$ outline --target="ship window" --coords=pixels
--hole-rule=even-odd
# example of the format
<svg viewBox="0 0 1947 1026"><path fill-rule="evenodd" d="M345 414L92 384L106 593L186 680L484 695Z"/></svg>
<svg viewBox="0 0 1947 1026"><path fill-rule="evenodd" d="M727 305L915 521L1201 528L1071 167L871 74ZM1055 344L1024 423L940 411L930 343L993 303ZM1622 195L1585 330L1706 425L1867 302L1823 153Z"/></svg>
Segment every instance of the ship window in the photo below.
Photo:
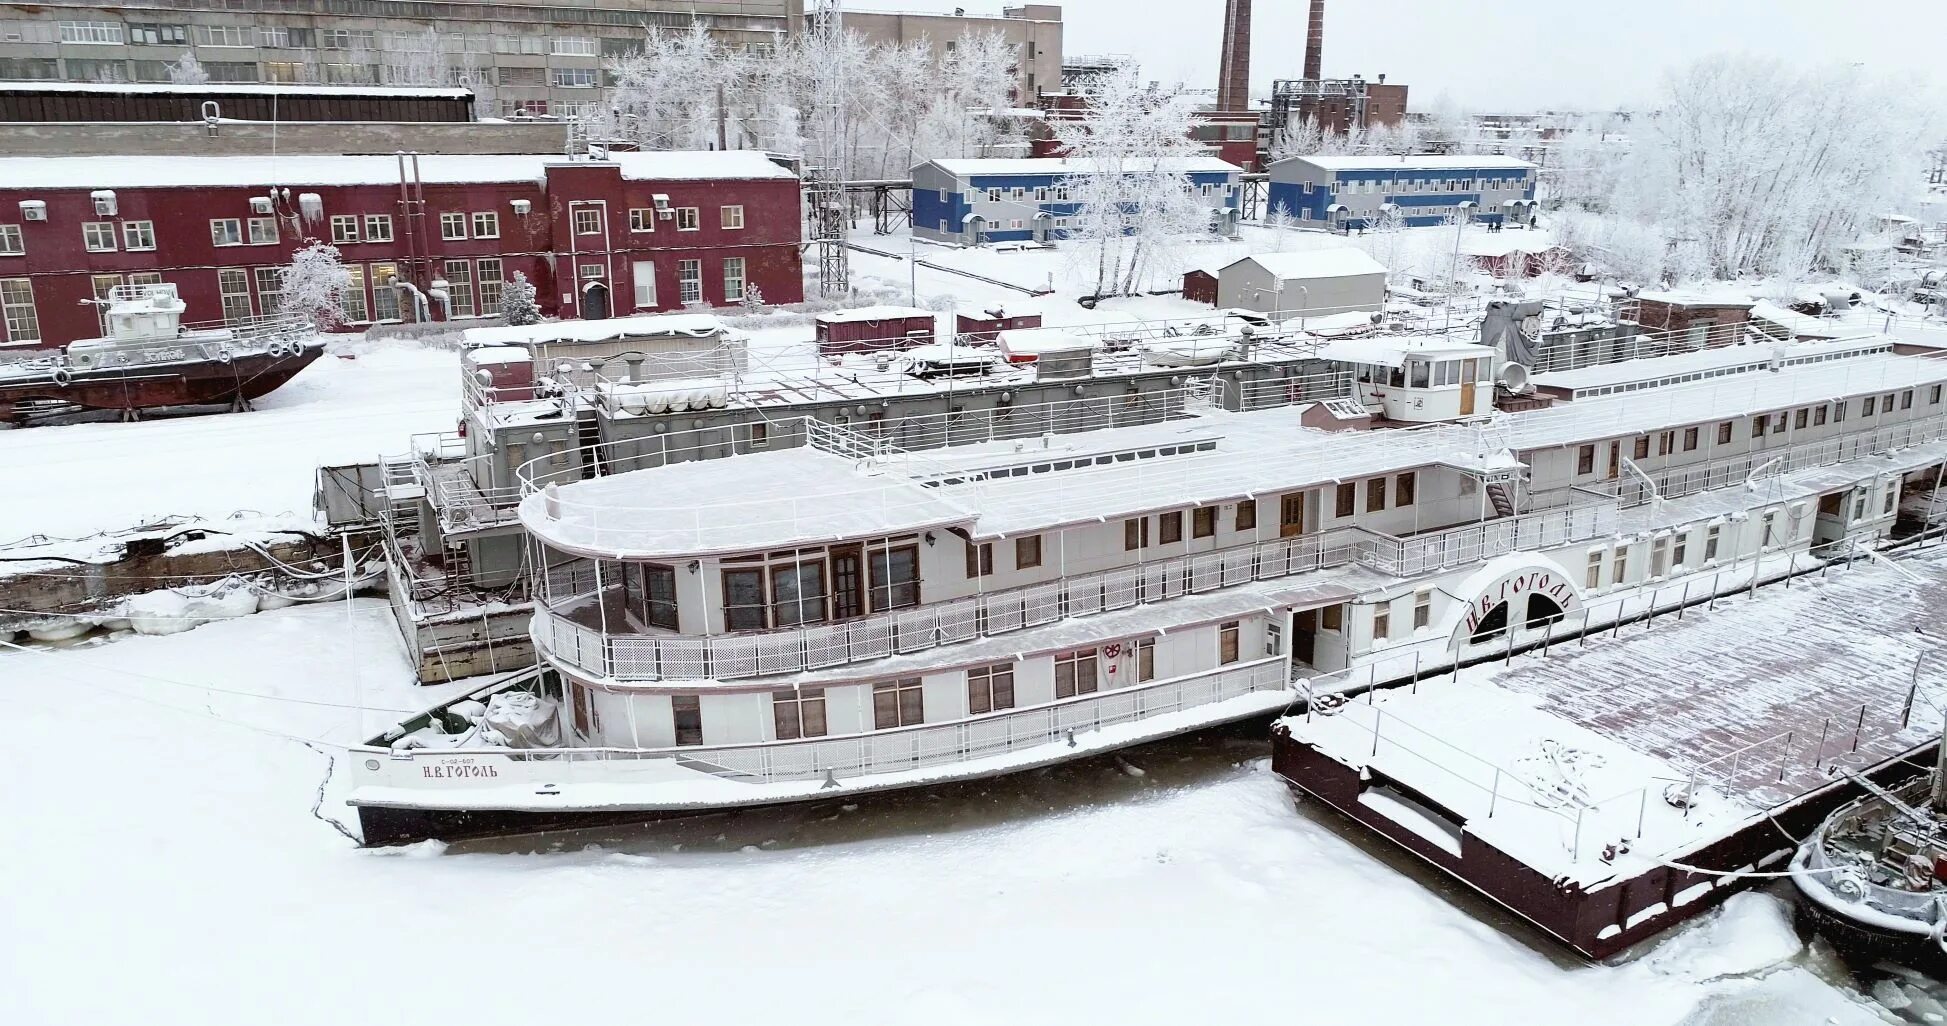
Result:
<svg viewBox="0 0 1947 1026"><path fill-rule="evenodd" d="M1238 502L1235 514L1235 530L1240 531L1255 530L1256 512L1256 502L1252 499L1245 499Z"/></svg>
<svg viewBox="0 0 1947 1026"><path fill-rule="evenodd" d="M1094 692L1098 690L1098 656L1095 650L1086 650L1057 657L1055 661L1055 698L1061 699Z"/></svg>
<svg viewBox="0 0 1947 1026"><path fill-rule="evenodd" d="M1706 532L1704 556L1705 561L1714 560L1718 557L1721 533L1721 527L1713 525L1708 528Z"/></svg>
<svg viewBox="0 0 1947 1026"><path fill-rule="evenodd" d="M922 682L920 678L905 678L896 681L878 684L873 687L874 719L876 729L888 729L919 724L924 722Z"/></svg>
<svg viewBox="0 0 1947 1026"><path fill-rule="evenodd" d="M1140 517L1125 520L1124 524L1125 534L1125 551L1132 551L1149 546L1149 534L1147 518Z"/></svg>
<svg viewBox="0 0 1947 1026"><path fill-rule="evenodd" d="M1648 436L1640 436L1635 439L1633 447L1633 459L1641 461L1648 458L1650 451L1650 442Z"/></svg>
<svg viewBox="0 0 1947 1026"><path fill-rule="evenodd" d="M1221 665L1238 662L1239 657L1240 621L1231 621L1222 624L1219 629L1218 662Z"/></svg>
<svg viewBox="0 0 1947 1026"><path fill-rule="evenodd" d="M1336 632L1342 630L1343 616L1343 605L1331 605L1323 608L1320 612L1320 630Z"/></svg>
<svg viewBox="0 0 1947 1026"><path fill-rule="evenodd" d="M965 550L966 564L966 576L969 580L993 574L993 543L976 543L969 542Z"/></svg>
<svg viewBox="0 0 1947 1026"><path fill-rule="evenodd" d="M1813 409L1813 422L1814 426L1822 426L1826 424L1828 420L1828 408L1823 405Z"/></svg>
<svg viewBox="0 0 1947 1026"><path fill-rule="evenodd" d="M1137 682L1143 682L1155 680L1155 643L1154 638L1140 640L1137 644Z"/></svg>
<svg viewBox="0 0 1947 1026"><path fill-rule="evenodd" d="M968 695L968 711L970 715L980 715L985 713L1013 708L1015 704L1014 689L1014 673L1012 664L1003 663L969 669L967 673Z"/></svg>
<svg viewBox="0 0 1947 1026"><path fill-rule="evenodd" d="M764 572L760 569L739 569L723 571L726 625L729 630L761 630L767 626L766 605L764 598Z"/></svg>
<svg viewBox="0 0 1947 1026"><path fill-rule="evenodd" d="M1347 482L1337 485L1335 496L1335 515L1339 517L1348 517L1353 515L1355 509L1356 483L1352 482Z"/></svg>
<svg viewBox="0 0 1947 1026"><path fill-rule="evenodd" d="M1901 405L1900 407L1903 411L1911 408L1913 404L1914 392L1910 388L1902 393Z"/></svg>
<svg viewBox="0 0 1947 1026"><path fill-rule="evenodd" d="M1026 569L1038 567L1042 564L1042 537L1038 534L1015 539L1015 569Z"/></svg>
<svg viewBox="0 0 1947 1026"><path fill-rule="evenodd" d="M674 568L650 564L624 565L623 579L625 594L633 610L649 625L673 630L678 629L678 617Z"/></svg>
<svg viewBox="0 0 1947 1026"><path fill-rule="evenodd" d="M1618 547L1615 552L1612 577L1612 583L1618 585L1624 583L1627 575L1628 553L1627 547Z"/></svg>
<svg viewBox="0 0 1947 1026"><path fill-rule="evenodd" d="M672 708L675 743L680 746L702 745L703 738L699 696L672 696Z"/></svg>
<svg viewBox="0 0 1947 1026"><path fill-rule="evenodd" d="M1201 507L1194 510L1192 516L1192 534L1194 538L1205 538L1214 536L1216 525L1216 509L1212 507Z"/></svg>
<svg viewBox="0 0 1947 1026"><path fill-rule="evenodd" d="M772 615L775 626L784 627L820 622L826 618L825 608L826 594L823 560L812 560L792 565L773 567L771 571L773 604Z"/></svg>
<svg viewBox="0 0 1947 1026"><path fill-rule="evenodd" d="M1868 396L1863 401L1862 416L1870 417L1874 415L1876 407L1876 397Z"/></svg>
<svg viewBox="0 0 1947 1026"><path fill-rule="evenodd" d="M1159 544L1170 544L1182 542L1183 520L1181 511L1172 511L1158 515L1158 538Z"/></svg>
<svg viewBox="0 0 1947 1026"><path fill-rule="evenodd" d="M1700 429L1696 427L1685 428L1683 444L1683 450L1687 452L1697 449L1699 442Z"/></svg>
<svg viewBox="0 0 1947 1026"><path fill-rule="evenodd" d="M910 607L919 604L919 580L917 547L909 545L872 552L870 556L871 592L872 608L882 610Z"/></svg>
<svg viewBox="0 0 1947 1026"><path fill-rule="evenodd" d="M1751 438L1761 438L1765 432L1766 421L1767 419L1766 415L1755 415L1752 420Z"/></svg>
<svg viewBox="0 0 1947 1026"><path fill-rule="evenodd" d="M1387 478L1376 478L1366 481L1366 512L1382 512L1386 507L1386 494Z"/></svg>
<svg viewBox="0 0 1947 1026"><path fill-rule="evenodd" d="M1389 603L1382 602L1375 605L1373 611L1373 637L1375 641L1387 640L1390 636L1391 607Z"/></svg>
<svg viewBox="0 0 1947 1026"><path fill-rule="evenodd" d="M1807 428L1809 421L1809 408L1802 408L1794 412L1793 421L1793 426L1794 430L1801 430Z"/></svg>
<svg viewBox="0 0 1947 1026"><path fill-rule="evenodd" d="M1419 388L1429 387L1429 366L1427 362L1422 360L1409 361L1408 367L1410 378L1410 387Z"/></svg>
<svg viewBox="0 0 1947 1026"><path fill-rule="evenodd" d="M825 694L823 688L811 688L800 691L782 691L773 693L773 707L776 738L782 740L824 736L827 732Z"/></svg>
<svg viewBox="0 0 1947 1026"><path fill-rule="evenodd" d="M1594 473L1595 448L1593 444L1579 446L1577 457L1577 465L1576 474L1585 475Z"/></svg>
<svg viewBox="0 0 1947 1026"><path fill-rule="evenodd" d="M1603 553L1600 549L1589 553L1587 564L1587 571L1585 581L1585 587L1592 589L1599 587L1601 582L1601 575L1603 559Z"/></svg>
<svg viewBox="0 0 1947 1026"><path fill-rule="evenodd" d="M1416 593L1414 606L1413 623L1414 629L1417 630L1429 626L1430 620L1431 591L1421 590Z"/></svg>
<svg viewBox="0 0 1947 1026"><path fill-rule="evenodd" d="M1408 472L1396 476L1394 480L1394 507L1404 507L1414 503L1416 490L1416 473Z"/></svg>
<svg viewBox="0 0 1947 1026"><path fill-rule="evenodd" d="M1847 401L1841 401L1834 404L1832 418L1835 423L1842 422L1846 419L1848 403Z"/></svg>

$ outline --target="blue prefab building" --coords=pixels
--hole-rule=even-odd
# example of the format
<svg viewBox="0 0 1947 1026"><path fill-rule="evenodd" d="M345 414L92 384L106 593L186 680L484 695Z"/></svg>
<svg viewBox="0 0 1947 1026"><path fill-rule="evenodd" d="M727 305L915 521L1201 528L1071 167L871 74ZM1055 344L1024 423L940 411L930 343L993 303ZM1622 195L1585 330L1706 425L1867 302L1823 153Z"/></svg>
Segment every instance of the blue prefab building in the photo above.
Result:
<svg viewBox="0 0 1947 1026"><path fill-rule="evenodd" d="M1333 228L1358 229L1373 227L1390 213L1409 226L1438 225L1457 213L1470 222L1524 224L1532 218L1537 165L1523 160L1494 155L1423 155L1403 156L1310 155L1286 157L1269 165L1268 211L1282 212L1299 222Z"/></svg>
<svg viewBox="0 0 1947 1026"><path fill-rule="evenodd" d="M1071 198L1069 186L1075 176L1093 173L1090 162L1061 158L971 158L928 161L913 168L912 221L915 236L949 244L976 245L986 242L1047 241L1065 238L1081 205ZM1234 234L1241 200L1240 167L1214 158L1172 158L1168 167L1187 176L1195 195L1211 209L1213 229L1225 235Z"/></svg>

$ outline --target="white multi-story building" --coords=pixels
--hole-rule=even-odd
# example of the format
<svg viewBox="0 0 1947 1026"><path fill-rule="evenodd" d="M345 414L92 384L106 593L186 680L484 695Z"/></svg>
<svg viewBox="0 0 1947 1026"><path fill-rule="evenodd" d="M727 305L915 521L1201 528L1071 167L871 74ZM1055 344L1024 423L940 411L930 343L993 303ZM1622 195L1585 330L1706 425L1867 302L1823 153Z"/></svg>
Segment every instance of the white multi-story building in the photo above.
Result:
<svg viewBox="0 0 1947 1026"><path fill-rule="evenodd" d="M451 714L405 724L359 755L355 792L370 841L421 835L441 816L542 817L760 804L997 774L1274 711L1310 695L1397 679L1549 635L1588 604L1625 602L1647 583L1702 599L1881 537L1891 530L1904 481L1933 487L1947 450L1947 365L1874 339L1740 345L1539 375L1519 397L1494 383L1508 375L1491 348L1449 342L1345 341L1321 351L1359 382L1353 398L1238 413L1216 406L1223 382L1191 380L1168 394L1087 396L983 417L975 431L938 418L952 445L911 453L890 443L886 425L842 426L812 418L775 420L728 458L680 462L678 444L540 452L521 470L542 675L525 683L560 708L559 750L487 748Z"/></svg>

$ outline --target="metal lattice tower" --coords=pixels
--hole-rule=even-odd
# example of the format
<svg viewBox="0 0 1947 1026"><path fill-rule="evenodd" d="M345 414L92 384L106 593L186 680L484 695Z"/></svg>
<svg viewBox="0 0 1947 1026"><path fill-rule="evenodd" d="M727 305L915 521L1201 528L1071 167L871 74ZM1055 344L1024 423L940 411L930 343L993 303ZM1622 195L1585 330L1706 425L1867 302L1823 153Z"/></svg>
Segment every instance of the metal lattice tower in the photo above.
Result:
<svg viewBox="0 0 1947 1026"><path fill-rule="evenodd" d="M821 83L815 115L822 139L817 152L807 162L804 173L810 242L817 252L821 296L849 295L849 258L846 243L847 226L843 155L844 139L843 69L833 68L827 80ZM825 53L836 54L843 39L842 11L838 0L818 0L812 16L811 31Z"/></svg>

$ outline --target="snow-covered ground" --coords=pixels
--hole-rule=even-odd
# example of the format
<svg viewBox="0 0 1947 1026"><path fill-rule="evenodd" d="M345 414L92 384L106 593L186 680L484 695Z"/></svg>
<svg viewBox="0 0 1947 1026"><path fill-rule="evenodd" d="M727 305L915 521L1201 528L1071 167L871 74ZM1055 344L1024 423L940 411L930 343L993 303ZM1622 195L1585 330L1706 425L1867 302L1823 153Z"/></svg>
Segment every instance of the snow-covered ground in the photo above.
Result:
<svg viewBox="0 0 1947 1026"><path fill-rule="evenodd" d="M246 510L274 517L289 512L309 519L317 465L362 462L405 450L411 433L452 430L459 413L458 362L453 352L402 341L341 343L278 390L256 402L254 412L154 418L138 423L92 423L0 430L0 462L13 493L0 506L0 545L37 533L63 538L121 529L169 514L221 518Z"/></svg>
<svg viewBox="0 0 1947 1026"><path fill-rule="evenodd" d="M328 758L283 734L342 743L359 735L353 704L404 710L442 694L412 687L382 603L293 607L166 637L133 637L63 651L0 651L0 699L12 727L0 760L7 791L9 885L0 892L0 1019L10 1023L343 1023L352 1019L530 1025L562 1015L625 1021L847 1023L1209 1023L1277 1020L1328 1023L1873 1023L1878 1017L1812 971L1778 897L1747 895L1621 968L1570 965L1517 929L1477 921L1482 903L1292 803L1248 730L1186 739L952 793L668 823L610 843L361 851L310 813ZM325 788L323 813L346 818L336 780Z"/></svg>

